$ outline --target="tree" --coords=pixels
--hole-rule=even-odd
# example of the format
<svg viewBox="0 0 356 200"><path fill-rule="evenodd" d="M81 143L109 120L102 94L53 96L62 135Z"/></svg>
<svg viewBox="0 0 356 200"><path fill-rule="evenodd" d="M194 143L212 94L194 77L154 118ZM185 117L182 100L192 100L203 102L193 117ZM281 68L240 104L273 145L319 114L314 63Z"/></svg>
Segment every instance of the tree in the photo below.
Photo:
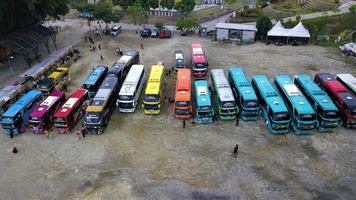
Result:
<svg viewBox="0 0 356 200"><path fill-rule="evenodd" d="M161 0L160 4L161 4L162 7L170 9L174 8L175 4L175 0Z"/></svg>
<svg viewBox="0 0 356 200"><path fill-rule="evenodd" d="M178 30L186 31L190 29L199 28L200 26L200 24L192 19L184 19L177 21L176 26Z"/></svg>
<svg viewBox="0 0 356 200"><path fill-rule="evenodd" d="M272 28L272 24L270 19L266 16L260 16L259 18L258 16L256 23L256 27L258 31L257 30L257 35L264 38L265 37L267 36L267 32Z"/></svg>
<svg viewBox="0 0 356 200"><path fill-rule="evenodd" d="M177 10L185 17L194 9L195 5L195 0L182 0L176 4L176 10Z"/></svg>
<svg viewBox="0 0 356 200"><path fill-rule="evenodd" d="M121 14L117 12L114 12L111 5L107 3L99 3L94 6L93 15L94 19L101 20L105 22L106 26L106 30L108 30L108 23L114 22L118 22L121 18Z"/></svg>
<svg viewBox="0 0 356 200"><path fill-rule="evenodd" d="M164 26L164 22L160 20L158 20L157 22L156 20L155 27L156 28L159 30L162 30Z"/></svg>
<svg viewBox="0 0 356 200"><path fill-rule="evenodd" d="M136 25L141 25L145 20L148 16L147 12L146 11L141 4L136 2L131 6L128 7L127 10L128 13L132 23L134 23Z"/></svg>
<svg viewBox="0 0 356 200"><path fill-rule="evenodd" d="M0 0L0 34L5 34L14 30L20 28L31 26L44 20L48 16L58 19L61 15L65 15L69 10L66 1L60 0L7 0Z"/></svg>
<svg viewBox="0 0 356 200"><path fill-rule="evenodd" d="M149 8L157 8L159 4L159 0L146 0L146 4L147 4Z"/></svg>
<svg viewBox="0 0 356 200"><path fill-rule="evenodd" d="M356 5L353 5L349 7L349 9L350 13L355 14L356 12Z"/></svg>
<svg viewBox="0 0 356 200"><path fill-rule="evenodd" d="M224 2L229 5L231 5L237 2L237 0L225 0Z"/></svg>
<svg viewBox="0 0 356 200"><path fill-rule="evenodd" d="M126 9L130 6L132 5L137 1L135 0L113 0L113 4L116 5L118 5L124 9Z"/></svg>

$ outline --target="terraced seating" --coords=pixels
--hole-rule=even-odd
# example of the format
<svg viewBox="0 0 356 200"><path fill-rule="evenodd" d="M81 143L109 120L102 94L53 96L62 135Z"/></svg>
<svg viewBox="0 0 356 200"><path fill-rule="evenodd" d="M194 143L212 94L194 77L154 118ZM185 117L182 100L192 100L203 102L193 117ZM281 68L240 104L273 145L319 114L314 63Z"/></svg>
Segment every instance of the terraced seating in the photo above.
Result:
<svg viewBox="0 0 356 200"><path fill-rule="evenodd" d="M318 0L297 0L298 4L308 9L314 10L317 11L326 11L332 9L337 4L328 3Z"/></svg>
<svg viewBox="0 0 356 200"><path fill-rule="evenodd" d="M263 10L264 14L270 18L273 19L289 17L293 15L293 13L286 12L282 12L275 10L270 6L272 5L269 5L263 8Z"/></svg>

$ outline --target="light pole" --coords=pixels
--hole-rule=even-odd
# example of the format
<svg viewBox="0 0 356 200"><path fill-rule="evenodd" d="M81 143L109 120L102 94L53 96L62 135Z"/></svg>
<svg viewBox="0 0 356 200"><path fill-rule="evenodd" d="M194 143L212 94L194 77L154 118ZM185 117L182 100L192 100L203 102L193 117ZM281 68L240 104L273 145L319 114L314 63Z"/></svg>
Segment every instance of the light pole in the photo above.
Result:
<svg viewBox="0 0 356 200"><path fill-rule="evenodd" d="M13 70L12 63L11 65L11 60L9 60L15 58L13 57L15 56L11 55L7 57L9 58L7 59L12 73L14 77L15 75L15 74Z"/></svg>

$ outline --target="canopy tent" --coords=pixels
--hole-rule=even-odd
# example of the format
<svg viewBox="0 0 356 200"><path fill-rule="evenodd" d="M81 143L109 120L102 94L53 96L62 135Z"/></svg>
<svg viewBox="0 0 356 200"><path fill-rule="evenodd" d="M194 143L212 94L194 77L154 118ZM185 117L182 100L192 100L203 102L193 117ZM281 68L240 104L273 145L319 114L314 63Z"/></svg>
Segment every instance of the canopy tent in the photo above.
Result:
<svg viewBox="0 0 356 200"><path fill-rule="evenodd" d="M291 37L295 37L310 38L310 34L308 30L303 26L302 22L299 22L296 26L290 29L288 29L288 36Z"/></svg>
<svg viewBox="0 0 356 200"><path fill-rule="evenodd" d="M279 21L268 31L267 36L267 40L268 42L268 38L275 37L285 39L288 45L288 43L289 39L298 40L304 40L306 43L310 37L310 33L309 32L300 21L297 25L290 29L284 28L280 21Z"/></svg>
<svg viewBox="0 0 356 200"><path fill-rule="evenodd" d="M268 31L267 36L267 37L274 36L281 37L279 36L284 37L288 37L288 32L283 26L279 20L275 25L271 28L272 29Z"/></svg>

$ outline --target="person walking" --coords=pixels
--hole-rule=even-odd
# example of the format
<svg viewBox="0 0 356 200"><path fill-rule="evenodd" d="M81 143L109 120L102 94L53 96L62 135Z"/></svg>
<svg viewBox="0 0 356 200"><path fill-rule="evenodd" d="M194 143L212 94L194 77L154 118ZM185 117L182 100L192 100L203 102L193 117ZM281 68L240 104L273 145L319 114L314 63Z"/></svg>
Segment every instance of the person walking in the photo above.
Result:
<svg viewBox="0 0 356 200"><path fill-rule="evenodd" d="M238 127L239 127L240 113L242 112L238 112L236 116L236 121L235 126Z"/></svg>
<svg viewBox="0 0 356 200"><path fill-rule="evenodd" d="M76 135L78 138L78 140L80 140L82 135L80 130L78 128L76 131Z"/></svg>
<svg viewBox="0 0 356 200"><path fill-rule="evenodd" d="M84 124L82 124L81 133L83 138L85 138L86 134Z"/></svg>
<svg viewBox="0 0 356 200"><path fill-rule="evenodd" d="M10 129L10 138L13 138L14 137L13 130L14 129Z"/></svg>
<svg viewBox="0 0 356 200"><path fill-rule="evenodd" d="M101 50L101 44L98 45L99 50Z"/></svg>
<svg viewBox="0 0 356 200"><path fill-rule="evenodd" d="M183 120L183 128L185 128L186 122L187 121Z"/></svg>
<svg viewBox="0 0 356 200"><path fill-rule="evenodd" d="M239 149L238 144L236 144L233 150L232 155L233 157L237 157L238 153L238 147Z"/></svg>
<svg viewBox="0 0 356 200"><path fill-rule="evenodd" d="M143 51L144 49L144 47L142 41L140 45L140 46Z"/></svg>
<svg viewBox="0 0 356 200"><path fill-rule="evenodd" d="M116 49L117 56L118 54L118 57L121 53L121 51L119 47Z"/></svg>
<svg viewBox="0 0 356 200"><path fill-rule="evenodd" d="M100 57L103 62L104 59L102 55L102 53L100 53Z"/></svg>

